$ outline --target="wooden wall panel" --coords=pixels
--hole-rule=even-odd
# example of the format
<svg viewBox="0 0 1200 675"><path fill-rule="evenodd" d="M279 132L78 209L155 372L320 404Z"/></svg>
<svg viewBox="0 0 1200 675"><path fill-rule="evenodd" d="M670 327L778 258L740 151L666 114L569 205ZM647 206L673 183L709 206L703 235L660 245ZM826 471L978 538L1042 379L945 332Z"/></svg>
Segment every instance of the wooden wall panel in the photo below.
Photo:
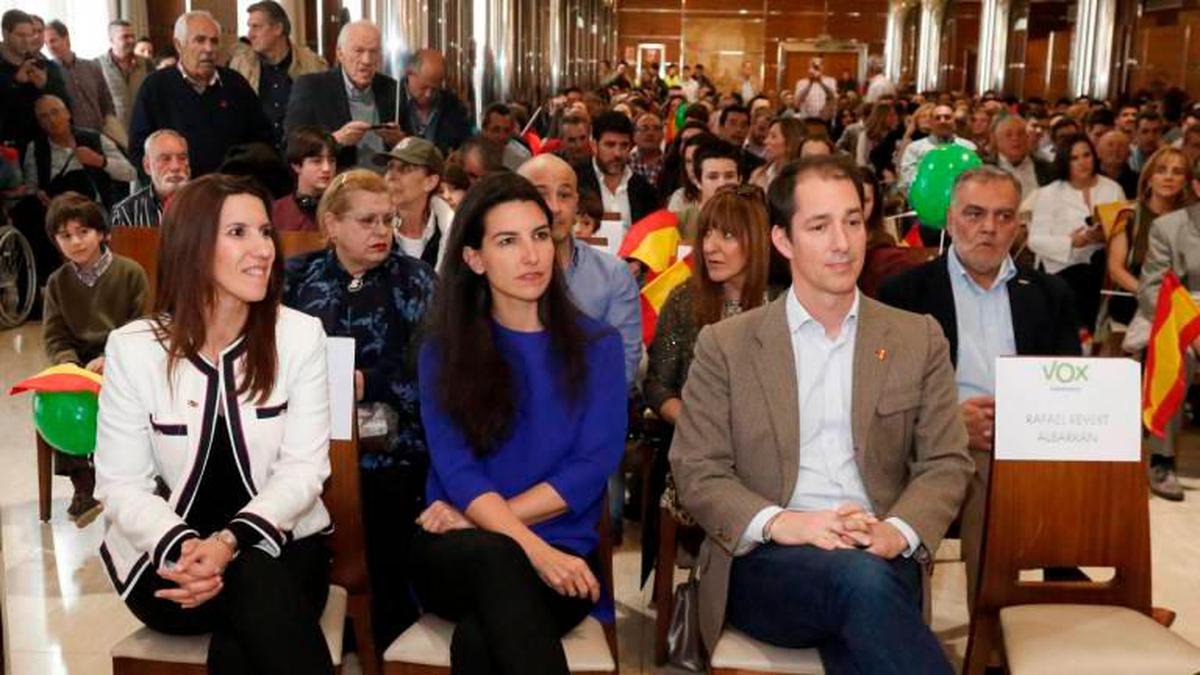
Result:
<svg viewBox="0 0 1200 675"><path fill-rule="evenodd" d="M184 10L185 5L184 0L147 0L149 35L157 52L161 52L173 44L173 26L176 19Z"/></svg>

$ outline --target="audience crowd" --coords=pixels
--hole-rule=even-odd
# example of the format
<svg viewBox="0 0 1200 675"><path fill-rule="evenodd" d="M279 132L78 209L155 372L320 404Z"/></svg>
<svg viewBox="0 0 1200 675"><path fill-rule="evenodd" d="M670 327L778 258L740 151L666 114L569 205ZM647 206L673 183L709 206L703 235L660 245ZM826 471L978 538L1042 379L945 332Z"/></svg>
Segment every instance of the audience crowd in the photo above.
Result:
<svg viewBox="0 0 1200 675"><path fill-rule="evenodd" d="M299 41L283 8L268 0L246 8L247 38L226 52L228 30L203 10L179 16L171 45L153 45L120 19L107 26L111 49L91 60L71 50L72 27L12 9L2 15L0 140L8 149L0 174L6 216L35 248L47 356L105 374L95 458L56 457L76 488L69 515L81 528L104 512L106 570L131 611L150 627L169 633L214 632L209 661L215 672L332 672L316 627L328 578L328 516L318 497L329 470L325 336L353 337L364 517L377 644L388 644L425 610L457 622L451 650L456 672L567 672L559 638L590 613L612 620L595 531L602 513L643 520L645 570L655 558L659 499L683 525L702 530L699 628L710 649L724 624L781 647L818 647L828 672L885 672L901 654L908 672L951 672L939 643L922 618L929 560L956 521L974 599L994 430L996 356L1142 354L1163 276L1172 270L1190 291L1200 288L1200 108L1173 89L1114 102L911 91L891 82L874 56L863 84L825 72L821 57L782 91L761 86L748 64L730 86L719 88L700 65L604 63L598 88L569 87L541 101L491 102L477 121L447 81L443 54L417 49L397 78L383 72L384 36L367 20L342 26L331 65ZM958 176L944 228L918 222L906 204L925 155L950 143L976 152L985 164ZM1183 412L1152 446L1148 482L1158 497L1183 500L1174 464ZM136 262L108 248L113 228L157 228L161 233L156 288ZM283 261L279 231L321 232L327 247ZM653 451L649 480L628 480L627 440Z"/></svg>

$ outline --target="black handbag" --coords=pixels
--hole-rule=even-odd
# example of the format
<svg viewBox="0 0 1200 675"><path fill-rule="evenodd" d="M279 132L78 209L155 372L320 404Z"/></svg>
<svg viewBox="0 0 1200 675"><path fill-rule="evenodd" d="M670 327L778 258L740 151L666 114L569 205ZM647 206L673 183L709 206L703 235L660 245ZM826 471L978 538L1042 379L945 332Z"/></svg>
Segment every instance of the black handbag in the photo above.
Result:
<svg viewBox="0 0 1200 675"><path fill-rule="evenodd" d="M699 587L696 572L697 567L693 566L686 581L675 589L672 605L672 613L667 635L668 662L673 666L693 672L705 672L707 660L701 638L698 595Z"/></svg>

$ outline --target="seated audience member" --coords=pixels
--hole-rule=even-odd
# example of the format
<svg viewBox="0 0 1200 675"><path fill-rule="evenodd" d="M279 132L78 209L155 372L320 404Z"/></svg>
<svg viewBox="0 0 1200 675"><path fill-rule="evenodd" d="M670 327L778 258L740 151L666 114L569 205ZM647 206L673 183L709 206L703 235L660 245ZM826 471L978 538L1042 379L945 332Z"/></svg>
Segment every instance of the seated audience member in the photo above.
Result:
<svg viewBox="0 0 1200 675"><path fill-rule="evenodd" d="M898 187L906 195L914 179L924 155L934 148L953 143L973 151L976 150L976 145L967 139L957 136L953 109L947 105L939 105L932 108L930 120L930 135L914 141L905 147L900 164Z"/></svg>
<svg viewBox="0 0 1200 675"><path fill-rule="evenodd" d="M1131 155L1129 160L1130 168L1140 174L1150 156L1163 145L1163 134L1165 130L1165 120L1156 110L1145 110L1137 114L1134 141L1131 147Z"/></svg>
<svg viewBox="0 0 1200 675"><path fill-rule="evenodd" d="M174 41L180 55L178 67L159 70L147 76L138 92L132 116L129 149L133 163L141 164L144 140L158 129L174 129L188 140L192 173L201 176L217 170L229 149L238 145L258 142L269 143L273 141L272 130L255 92L241 75L216 63L222 29L209 12L197 10L182 14L174 24Z"/></svg>
<svg viewBox="0 0 1200 675"><path fill-rule="evenodd" d="M343 25L337 40L337 66L327 71L300 76L293 85L285 122L286 129L304 125L318 126L331 133L339 145L338 166L344 169L355 167L370 168L373 155L385 152L397 143L405 135L397 123L397 84L395 80L379 72L381 61L381 34L378 27L367 21L356 21Z"/></svg>
<svg viewBox="0 0 1200 675"><path fill-rule="evenodd" d="M138 264L111 251L106 244L108 228L100 207L93 201L75 192L66 192L51 201L45 224L47 235L56 245L67 262L49 277L44 296L43 323L43 345L49 362L54 365L71 363L100 374L104 369L104 348L109 332L141 316L148 288L147 276ZM95 475L90 457L79 457L54 451L55 474L69 476L75 492L68 508L68 516L81 528L90 523L102 509L94 497Z"/></svg>
<svg viewBox="0 0 1200 675"><path fill-rule="evenodd" d="M754 102L764 104L751 109L752 120L744 147L744 151L756 157L765 163L765 143L772 121L772 111L765 99L759 98ZM753 171L745 173L749 176Z"/></svg>
<svg viewBox="0 0 1200 675"><path fill-rule="evenodd" d="M559 153L562 158L573 166L590 160L594 154L591 139L591 124L590 119L586 114L568 113L562 119L559 125L559 137L562 142L562 147Z"/></svg>
<svg viewBox="0 0 1200 675"><path fill-rule="evenodd" d="M573 233L576 238L585 238L597 236L597 232L603 215L603 208L598 196L591 193L584 193L579 195L579 202L576 222L573 228Z"/></svg>
<svg viewBox="0 0 1200 675"><path fill-rule="evenodd" d="M613 329L579 312L571 301L561 267L556 264L551 213L532 184L517 175L506 174L487 177L471 191L457 213L429 336L421 349L419 363L421 411L430 448L431 469L427 484L428 507L418 520L421 529L411 542L414 588L424 610L457 623L449 648L454 672L566 674L568 670L560 638L594 610L601 594L597 528L606 480L616 469L624 450L627 421L625 383L612 375L623 370L622 343Z"/></svg>
<svg viewBox="0 0 1200 675"><path fill-rule="evenodd" d="M459 162L447 162L444 167L439 186L439 195L454 211L458 208L471 184L470 178Z"/></svg>
<svg viewBox="0 0 1200 675"><path fill-rule="evenodd" d="M364 451L360 464L367 561L372 580L373 628L380 645L389 643L418 616L409 598L406 545L415 528L412 521L421 511L427 456L418 403L417 386L409 352L433 295L435 277L432 267L393 248L393 209L384 179L371 171L359 169L338 175L323 194L315 217L332 244L329 248L289 259L284 304L319 318L327 335L355 338L355 393L360 419L387 419L387 434L383 441Z"/></svg>
<svg viewBox="0 0 1200 675"><path fill-rule="evenodd" d="M663 144L664 132L662 118L653 112L643 112L635 118L634 148L630 153L629 164L634 173L642 177L653 187L657 189L659 177L663 170L664 156Z"/></svg>
<svg viewBox="0 0 1200 675"><path fill-rule="evenodd" d="M680 134L677 142L664 158L664 170L660 176L659 191L660 197L665 196L666 208L675 213L680 213L695 205L699 199L699 190L694 171L694 154L701 142L717 140L715 136L704 130L700 125L690 121Z"/></svg>
<svg viewBox="0 0 1200 675"><path fill-rule="evenodd" d="M275 200L272 205L272 224L280 231L320 231L316 219L316 211L322 195L333 179L337 171L336 159L338 145L331 135L318 127L302 126L293 129L287 136L285 158L296 177L296 187L294 193Z"/></svg>
<svg viewBox="0 0 1200 675"><path fill-rule="evenodd" d="M400 107L404 112L399 116L404 134L419 136L434 143L444 155L459 147L470 133L471 125L466 107L453 91L445 87L445 59L441 52L431 49L420 49L415 52L407 65L403 85L399 89Z"/></svg>
<svg viewBox="0 0 1200 675"><path fill-rule="evenodd" d="M1180 138L1178 147L1184 152L1188 159L1190 165L1195 165L1200 159L1200 121L1185 128ZM1200 116L1200 111L1195 111L1196 116Z"/></svg>
<svg viewBox="0 0 1200 675"><path fill-rule="evenodd" d="M148 40L136 42L131 22L118 18L108 23L108 35L110 48L96 59L96 63L100 66L113 102L115 114L127 139L131 127L132 113L137 94L144 80L154 69L152 54L144 56L136 51L136 45L149 44Z"/></svg>
<svg viewBox="0 0 1200 675"><path fill-rule="evenodd" d="M159 227L165 205L190 178L190 169L187 140L176 132L169 129L160 129L146 138L143 150L143 169L150 178L150 184L134 193L114 206L112 216L112 226L141 227Z"/></svg>
<svg viewBox="0 0 1200 675"><path fill-rule="evenodd" d="M766 191L775 178L786 164L799 157L800 148L805 139L804 124L798 120L793 118L779 118L771 123L764 145L766 165L756 169L748 181Z"/></svg>
<svg viewBox="0 0 1200 675"><path fill-rule="evenodd" d="M36 195L43 204L48 204L50 198L69 191L75 191L108 207L112 206L112 182L132 182L136 177L136 171L113 141L96 131L73 126L71 114L62 100L56 96L46 95L37 100L35 112L41 132L25 149L24 179L28 192Z"/></svg>
<svg viewBox="0 0 1200 675"><path fill-rule="evenodd" d="M858 167L863 189L863 208L867 234L866 250L863 267L858 280L859 289L868 297L878 299L879 288L888 280L920 264L919 260L912 255L912 249L898 246L896 239L885 226L883 214L883 193L879 180L871 167Z"/></svg>
<svg viewBox="0 0 1200 675"><path fill-rule="evenodd" d="M642 351L642 329L639 288L627 266L615 256L574 239L572 231L577 221L580 199L575 173L566 162L552 155L541 155L526 162L518 173L534 185L552 213L551 233L556 245L554 257L565 274L564 279L574 304L587 316L607 324L620 333L625 353L624 370L626 384L632 391L636 386L636 378Z"/></svg>
<svg viewBox="0 0 1200 675"><path fill-rule="evenodd" d="M1056 152L1056 173L1060 179L1036 191L1028 203L1033 215L1029 227L1028 246L1035 254L1040 269L1060 277L1070 286L1075 302L1075 316L1081 329L1093 332L1100 301L1099 294L1105 270L1103 249L1105 240L1104 228L1092 218L1096 206L1125 200L1124 191L1117 183L1098 173L1098 163L1095 151L1085 134L1076 134L1065 139Z"/></svg>
<svg viewBox="0 0 1200 675"><path fill-rule="evenodd" d="M283 146L285 138L285 118L294 81L302 75L327 71L325 60L304 45L296 43L290 39L291 22L284 8L273 0L251 3L247 8L247 36L251 48L240 51L230 60L229 67L243 76L253 91L258 94L263 113L271 126L275 146Z"/></svg>
<svg viewBox="0 0 1200 675"><path fill-rule="evenodd" d="M645 179L635 174L628 166L629 154L633 144L634 128L628 117L612 111L607 111L592 121L592 137L595 144L595 156L589 161L574 165L581 191L589 191L599 194L606 214L619 214L623 228L627 231L631 225L658 208L658 200L655 191Z"/></svg>
<svg viewBox="0 0 1200 675"><path fill-rule="evenodd" d="M952 673L941 646L922 618L922 573L960 507L972 472L945 339L935 320L902 312L860 295L855 286L865 253L866 235L858 177L843 160L813 157L784 167L769 193L773 244L790 263L792 283L784 298L709 326L699 335L669 456L680 502L706 532L699 559L708 562L699 581L701 635L711 653L725 621L755 639L787 648L817 647L828 672ZM856 461L856 447L870 447L871 461Z"/></svg>
<svg viewBox="0 0 1200 675"><path fill-rule="evenodd" d="M1191 164L1183 151L1175 148L1164 147L1151 156L1142 173L1136 206L1132 217L1119 219L1109 234L1106 256L1108 275L1116 289L1137 295L1139 278L1149 244L1151 224L1154 220L1174 211L1191 205L1197 199L1192 187L1194 178ZM1107 304L1107 315L1116 322L1128 325L1137 310L1137 298L1109 297Z"/></svg>
<svg viewBox="0 0 1200 675"><path fill-rule="evenodd" d="M473 136L464 141L457 152L458 158L472 185L485 176L506 170L501 161L501 154L495 146L489 143L479 136Z"/></svg>
<svg viewBox="0 0 1200 675"><path fill-rule="evenodd" d="M759 157L744 150L751 126L750 111L741 105L734 105L725 108L720 112L718 137L729 143L738 150L741 175L748 176L765 162Z"/></svg>
<svg viewBox="0 0 1200 675"><path fill-rule="evenodd" d="M1088 113L1085 122L1085 132L1094 145L1098 147L1103 136L1115 128L1115 117L1110 109L1104 108L1098 108Z"/></svg>
<svg viewBox="0 0 1200 675"><path fill-rule="evenodd" d="M492 103L485 111L480 136L494 147L501 157L501 162L505 168L511 171L516 171L522 163L531 157L530 151L513 136L520 130L516 127L514 111L508 106L502 103Z"/></svg>
<svg viewBox="0 0 1200 675"><path fill-rule="evenodd" d="M1185 208L1173 211L1154 220L1149 229L1149 242L1138 285L1138 313L1148 321L1153 321L1163 277L1168 271L1173 272L1190 293L1200 292L1200 270L1196 263L1200 258L1200 205L1195 203ZM1180 406L1176 414L1166 426L1164 437L1150 436L1149 484L1152 494L1171 501L1182 501L1186 496L1176 474L1176 458L1185 406ZM1188 382L1195 369L1194 358L1190 349L1187 361ZM1200 188L1200 181L1193 181L1193 192Z"/></svg>
<svg viewBox="0 0 1200 675"><path fill-rule="evenodd" d="M767 276L770 249L767 212L760 193L752 189L739 189L735 187L721 187L701 210L695 237L689 242L697 253L691 279L671 292L660 312L654 339L648 347L648 366L644 387L647 405L661 418L673 426L680 415L682 391L692 359L696 340L701 328L766 303L767 297Z"/></svg>
<svg viewBox="0 0 1200 675"><path fill-rule="evenodd" d="M396 236L401 250L407 255L421 260L436 270L440 269L455 211L438 195L443 167L443 156L433 143L419 137L404 138L387 155L376 155L376 163L386 166L385 178L397 219Z"/></svg>
<svg viewBox="0 0 1200 675"><path fill-rule="evenodd" d="M879 299L897 308L928 315L937 320L948 339L962 417L966 424L975 471L963 510L961 536L968 577L968 602L973 603L978 581L983 522L994 437L995 358L1002 356L1079 356L1081 350L1070 289L1060 278L1035 270L1018 268L1008 253L1018 233L1021 186L1013 175L996 167L982 167L965 172L956 180L946 224L952 242L946 254L884 284ZM1076 570L1047 569L1050 578L1079 579Z"/></svg>
<svg viewBox="0 0 1200 675"><path fill-rule="evenodd" d="M72 118L77 126L111 134L119 145L127 144L126 129L117 121L113 98L110 93L101 67L95 60L81 59L73 52L68 27L60 20L51 20L45 31L47 46L64 77L65 88L71 104Z"/></svg>
<svg viewBox="0 0 1200 675"><path fill-rule="evenodd" d="M837 154L836 146L827 134L821 133L816 135L811 135L804 138L800 145L798 157L803 158L815 156L832 156Z"/></svg>
<svg viewBox="0 0 1200 675"><path fill-rule="evenodd" d="M115 330L107 341L96 447L97 494L107 514L102 553L110 579L133 614L154 631L181 635L212 634L206 663L212 673L333 674L329 650L318 623L327 596L331 554L326 535L332 523L320 497L329 472L330 419L325 336L318 321L279 305L283 282L278 238L269 221L269 196L251 180L217 174L196 180L182 189L163 221L159 263L173 274L158 275L153 316ZM156 491L156 474L167 491Z"/></svg>
<svg viewBox="0 0 1200 675"><path fill-rule="evenodd" d="M704 136L691 147L695 147L691 161L691 175L695 177L698 190L698 197L695 204L679 212L679 229L684 239L690 241L695 238L699 213L707 202L722 188L728 185L737 185L741 183L743 175L741 171L741 153L736 147L722 140L709 136Z"/></svg>
<svg viewBox="0 0 1200 675"><path fill-rule="evenodd" d="M1038 157L1030 150L1025 120L1016 116L1006 116L997 122L993 131L992 155L984 159L987 163L995 165L1013 175L1022 187L1022 200L1029 198L1040 187L1055 181L1055 168L1053 164Z"/></svg>
<svg viewBox="0 0 1200 675"><path fill-rule="evenodd" d="M1131 149L1129 136L1119 130L1113 130L1103 135L1097 149L1099 159L1101 175L1117 182L1122 188L1127 199L1135 199L1138 193L1138 186L1140 175L1129 166L1129 158Z"/></svg>

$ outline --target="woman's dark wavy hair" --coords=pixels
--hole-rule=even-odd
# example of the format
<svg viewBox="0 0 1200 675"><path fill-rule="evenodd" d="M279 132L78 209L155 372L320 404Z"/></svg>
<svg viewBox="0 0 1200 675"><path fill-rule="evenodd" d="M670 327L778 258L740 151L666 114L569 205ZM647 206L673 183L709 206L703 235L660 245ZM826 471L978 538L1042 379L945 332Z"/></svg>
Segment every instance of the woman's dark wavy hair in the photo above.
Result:
<svg viewBox="0 0 1200 675"><path fill-rule="evenodd" d="M477 456L486 456L511 435L520 396L512 369L497 347L492 318L492 293L485 275L475 273L463 260L464 248L480 249L484 242L486 217L496 206L513 202L535 203L550 224L554 218L535 187L520 175L505 173L486 176L471 188L456 213L446 251L428 333L439 360L435 389L441 406L464 435ZM563 271L554 263L549 285L537 304L540 321L548 333L553 354L561 362L561 388L571 402L578 400L587 377L586 349L591 338L580 324L580 312L570 299Z"/></svg>
<svg viewBox="0 0 1200 675"><path fill-rule="evenodd" d="M206 315L216 298L217 289L213 278L214 253L219 235L220 213L226 200L233 195L249 195L261 201L267 215L271 212L271 197L255 179L221 174L210 174L187 183L174 197L164 214L160 232L157 280L153 315L155 334L168 353L168 378L180 360L195 360L206 342ZM262 300L251 303L243 332L246 353L241 380L236 388L238 396L248 392L259 402L265 401L275 385L277 367L276 323L283 292L283 258L278 234L273 228L270 234L276 253L272 262L266 295Z"/></svg>

